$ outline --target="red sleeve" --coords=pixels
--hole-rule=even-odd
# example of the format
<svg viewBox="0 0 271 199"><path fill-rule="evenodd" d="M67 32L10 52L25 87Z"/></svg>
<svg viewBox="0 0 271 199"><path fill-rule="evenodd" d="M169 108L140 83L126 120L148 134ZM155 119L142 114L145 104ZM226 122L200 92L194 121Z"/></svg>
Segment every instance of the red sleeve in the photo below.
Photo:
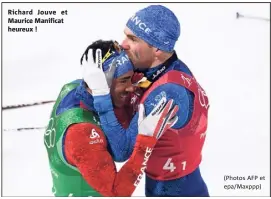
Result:
<svg viewBox="0 0 271 199"><path fill-rule="evenodd" d="M147 160L156 142L156 138L138 135L133 153L130 158L117 173L114 162L107 149L107 144L106 139L101 129L96 126L89 123L81 123L79 124L75 124L69 127L65 139L65 148L64 148L67 159L69 163L77 167L88 184L102 195L105 196L131 196L135 189L139 181L142 177L143 171L145 169Z"/></svg>

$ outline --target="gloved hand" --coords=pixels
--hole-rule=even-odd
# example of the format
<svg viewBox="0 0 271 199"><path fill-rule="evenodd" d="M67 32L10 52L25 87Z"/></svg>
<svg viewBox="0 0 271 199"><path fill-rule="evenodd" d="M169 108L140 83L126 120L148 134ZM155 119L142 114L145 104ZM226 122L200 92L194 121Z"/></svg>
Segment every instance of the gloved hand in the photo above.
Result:
<svg viewBox="0 0 271 199"><path fill-rule="evenodd" d="M87 57L83 58L82 65L82 72L83 78L86 83L88 86L92 91L92 95L95 96L105 95L109 94L109 90L110 90L108 85L107 80L102 68L102 53L101 49L97 49L95 59L96 57L96 63L94 60L93 53L93 49L89 49L88 52Z"/></svg>
<svg viewBox="0 0 271 199"><path fill-rule="evenodd" d="M84 67L92 67L88 69L91 70L93 69L92 66L98 67L92 64L97 63L96 56L96 52L99 48L100 49L102 53L102 65L101 69L104 72L108 86L110 89L116 68L116 63L112 60L120 54L121 50L121 48L119 44L115 41L111 40L106 41L102 40L97 40L87 47L87 48L83 54L80 61L81 65L83 65L83 69L85 70ZM90 54L91 52L90 51L92 50L92 54ZM89 71L87 72L91 72L93 71ZM87 62L90 61L90 63ZM85 76L84 74L83 77Z"/></svg>
<svg viewBox="0 0 271 199"><path fill-rule="evenodd" d="M176 104L173 108L173 101L172 99L167 102L166 101L166 97L163 97L154 108L148 116L145 115L144 105L142 104L139 105L139 110L138 129L138 133L143 135L155 137L157 139L158 139L162 136L164 132L170 128L177 122L178 118L176 114L178 110L178 106Z"/></svg>

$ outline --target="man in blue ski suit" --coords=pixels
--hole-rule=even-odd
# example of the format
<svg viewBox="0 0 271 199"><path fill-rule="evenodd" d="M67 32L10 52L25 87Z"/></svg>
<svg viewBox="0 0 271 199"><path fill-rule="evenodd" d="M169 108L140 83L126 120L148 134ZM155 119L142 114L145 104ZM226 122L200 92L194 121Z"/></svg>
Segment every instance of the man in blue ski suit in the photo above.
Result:
<svg viewBox="0 0 271 199"><path fill-rule="evenodd" d="M145 192L146 196L209 196L207 187L201 175L199 167L202 158L201 154L205 139L207 127L209 103L208 98L204 90L199 84L187 66L178 58L174 48L176 42L180 35L180 24L177 18L172 11L165 7L160 5L151 5L139 11L128 20L124 32L126 36L122 44L122 46L135 68L135 72L143 73L145 78L141 90L145 93L139 98L145 107L146 115L149 114L160 99L165 96L167 100L172 98L179 107L177 114L178 120L174 126L163 135L155 147L153 152L149 160L146 171L146 183ZM138 113L131 119L130 124L127 128L123 128L115 114L110 95L106 94L102 94L94 97L94 106L99 115L102 128L107 137L114 160L121 162L127 160L131 154L134 146L137 133L137 129Z"/></svg>

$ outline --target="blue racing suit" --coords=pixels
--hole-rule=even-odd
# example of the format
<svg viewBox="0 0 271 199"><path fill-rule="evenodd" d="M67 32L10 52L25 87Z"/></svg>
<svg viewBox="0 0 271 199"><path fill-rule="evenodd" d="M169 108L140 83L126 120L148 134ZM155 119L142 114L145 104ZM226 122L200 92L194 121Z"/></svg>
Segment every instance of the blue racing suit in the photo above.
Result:
<svg viewBox="0 0 271 199"><path fill-rule="evenodd" d="M108 140L110 148L109 150L115 161L121 162L127 160L132 153L138 131L138 113L136 113L132 119L128 128L124 129L115 116L111 99L109 95L104 96L98 96L94 98L94 107L99 116L102 128ZM145 192L146 196L209 196L207 187L201 176L199 168L189 174L189 175L172 180L156 180L152 179L146 175ZM153 90L147 98L144 103L146 115L150 113L158 101L157 98L162 95L169 99L173 99L175 104L179 105L179 109L177 113L178 119L177 123L173 127L173 129L179 129L185 126L189 122L193 112L193 106L194 96L192 92L179 85L171 83L166 83ZM193 76L187 66L180 60L177 58L165 69L164 73L173 70L183 72L191 76ZM159 66L142 71L147 78L152 76L163 67L163 63Z"/></svg>

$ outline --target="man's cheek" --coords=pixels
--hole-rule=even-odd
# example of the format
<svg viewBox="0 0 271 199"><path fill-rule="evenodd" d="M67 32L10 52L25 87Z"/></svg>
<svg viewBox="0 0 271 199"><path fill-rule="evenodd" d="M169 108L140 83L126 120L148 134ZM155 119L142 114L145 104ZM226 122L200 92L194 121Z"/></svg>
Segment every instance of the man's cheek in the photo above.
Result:
<svg viewBox="0 0 271 199"><path fill-rule="evenodd" d="M116 91L117 95L121 95L124 91L125 90L123 86L121 85L120 85L116 88L115 93Z"/></svg>
<svg viewBox="0 0 271 199"><path fill-rule="evenodd" d="M140 53L138 51L135 51L134 55L135 53L135 57L138 61L140 58Z"/></svg>

